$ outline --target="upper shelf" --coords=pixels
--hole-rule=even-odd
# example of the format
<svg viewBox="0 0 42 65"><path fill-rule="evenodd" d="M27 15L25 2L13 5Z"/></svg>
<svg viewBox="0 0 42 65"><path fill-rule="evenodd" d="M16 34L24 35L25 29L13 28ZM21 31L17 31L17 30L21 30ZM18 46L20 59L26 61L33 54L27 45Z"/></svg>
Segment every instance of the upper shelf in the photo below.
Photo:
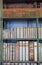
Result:
<svg viewBox="0 0 42 65"><path fill-rule="evenodd" d="M4 9L2 10L3 14L3 18L32 18L39 17L37 18L41 17L42 19L42 8L15 8L13 9Z"/></svg>

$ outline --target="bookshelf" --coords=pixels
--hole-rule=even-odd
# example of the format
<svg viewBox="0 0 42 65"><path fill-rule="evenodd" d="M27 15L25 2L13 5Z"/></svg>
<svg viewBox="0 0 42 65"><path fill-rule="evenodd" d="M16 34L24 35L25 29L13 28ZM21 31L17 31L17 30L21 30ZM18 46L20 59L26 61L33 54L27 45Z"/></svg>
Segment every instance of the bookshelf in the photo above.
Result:
<svg viewBox="0 0 42 65"><path fill-rule="evenodd" d="M41 13L42 13L42 8L33 8L32 9L30 8L28 9L28 8L26 8L26 11L24 7L24 12L23 9L21 8L18 9L18 8L12 9L10 8L10 9L8 9L6 8L6 9L3 8L1 11L3 12L3 16L2 16L2 13L0 11L1 15L0 16L2 16L2 17L0 17L0 18L3 18L0 20L0 23L1 25L0 25L0 49L2 50L0 51L0 65L42 65L42 58L41 58L41 60L39 61L39 48L40 46L39 46L39 43L42 43L42 31L41 30L42 30L42 14ZM3 60L3 52L2 51L3 51L3 45L4 45L4 42L6 44L6 47L8 46L8 44L10 45L11 48L11 42L13 44L15 43L16 44L18 42L20 43L20 40L23 43L24 40L25 42L28 41L29 43L33 41L33 42L37 42L37 61L35 61L34 60L33 61L32 60L30 61L30 60L28 60L27 61L25 60L24 62L22 57L22 61L19 60L17 61L16 60L13 60L11 61L11 60L7 60L5 61ZM30 34L31 36L28 36L25 38L24 36L26 35L26 32L23 31L24 33L21 34L20 36L16 36L16 38L11 38L11 37L8 38L5 38L5 39L3 38L3 31L9 29L10 30L12 28L12 29L15 29L16 28L16 31L17 31L17 27L19 27L20 28L19 30L20 30L19 35L21 31L21 27L25 27L29 29L29 34L28 35ZM34 32L34 33L33 32L31 32L32 31L32 28L35 28L36 27L36 33ZM34 34L35 33L36 36L38 37L36 37L33 35L34 37L33 38L31 33L33 33ZM41 52L42 52L42 50L41 50L42 49L42 46L41 46L40 52L41 51L40 54L42 54ZM14 14L12 14L12 12L15 13L16 16L14 16ZM23 37L21 37L22 34L24 35ZM5 58L7 56L9 56L6 54ZM21 9L21 12L18 11ZM16 14L18 12L19 14ZM40 30L40 33L39 33L39 30ZM8 49L9 47L5 49ZM23 49L22 49L22 52L23 52ZM27 50L25 50L25 53ZM16 12L13 11L15 10ZM22 14L21 16L20 13ZM18 15L20 15L19 17ZM35 29L33 29L35 31ZM15 33L17 35L17 33ZM12 35L10 34L10 36ZM42 57L42 55L40 57ZM30 51L30 48L29 51ZM33 10L31 11L31 10ZM40 10L38 11L38 10ZM30 14L28 15L28 14ZM25 15L27 15L25 16ZM2 19L4 19L2 20ZM41 24L39 25L39 24ZM41 35L39 36L39 35ZM18 37L20 37L18 38ZM29 38L29 37L31 37ZM19 49L21 49L19 48ZM8 53L8 51L7 52ZM28 53L29 54L29 52ZM13 56L15 56L13 55ZM25 55L25 56L27 56ZM16 64L16 63L18 63ZM7 3L7 2L6 2ZM2 8L2 7L1 8ZM17 10L17 11L16 10ZM28 11L29 11L29 12ZM22 12L23 12L23 13ZM34 12L34 13L33 13ZM40 22L41 21L41 22ZM24 30L24 29L23 29ZM25 30L26 31L26 30ZM8 33L8 32L7 32ZM31 33L30 33L31 32ZM36 34L37 34L37 35ZM35 43L34 43L35 44ZM42 45L42 44L41 44ZM29 46L28 46L29 47ZM21 51L21 50L20 50ZM10 52L11 53L11 52ZM34 53L34 52L33 52ZM24 56L23 56L24 57ZM2 59L1 58L2 58ZM23 64L24 63L24 64Z"/></svg>

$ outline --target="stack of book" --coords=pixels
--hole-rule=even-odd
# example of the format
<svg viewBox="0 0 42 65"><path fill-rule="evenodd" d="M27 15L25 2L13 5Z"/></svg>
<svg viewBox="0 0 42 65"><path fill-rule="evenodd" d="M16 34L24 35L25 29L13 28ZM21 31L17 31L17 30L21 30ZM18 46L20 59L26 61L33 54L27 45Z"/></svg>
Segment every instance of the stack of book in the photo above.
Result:
<svg viewBox="0 0 42 65"><path fill-rule="evenodd" d="M6 61L37 61L37 42L29 41L19 41L15 43L4 43L3 46L3 60Z"/></svg>
<svg viewBox="0 0 42 65"><path fill-rule="evenodd" d="M37 38L37 31L36 27L32 28L34 27L16 27L18 28L10 29L3 30L3 38L9 38L14 39L19 38L22 39L20 38L25 39Z"/></svg>
<svg viewBox="0 0 42 65"><path fill-rule="evenodd" d="M3 65L30 65L30 63L3 63ZM37 63L31 63L31 65L37 65ZM41 62L41 64L42 64L42 63Z"/></svg>

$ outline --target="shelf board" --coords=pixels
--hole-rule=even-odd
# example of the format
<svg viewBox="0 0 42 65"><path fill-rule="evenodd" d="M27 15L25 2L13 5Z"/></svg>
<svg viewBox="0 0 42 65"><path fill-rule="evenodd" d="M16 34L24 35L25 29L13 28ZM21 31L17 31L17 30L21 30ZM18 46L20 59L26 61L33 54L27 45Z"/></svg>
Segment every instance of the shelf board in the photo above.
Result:
<svg viewBox="0 0 42 65"><path fill-rule="evenodd" d="M38 38L33 39L35 38L28 39L18 38L14 39L3 39L3 41L7 40L11 41L10 40L22 41L30 41L28 40L32 41L32 40L36 41L37 39Z"/></svg>

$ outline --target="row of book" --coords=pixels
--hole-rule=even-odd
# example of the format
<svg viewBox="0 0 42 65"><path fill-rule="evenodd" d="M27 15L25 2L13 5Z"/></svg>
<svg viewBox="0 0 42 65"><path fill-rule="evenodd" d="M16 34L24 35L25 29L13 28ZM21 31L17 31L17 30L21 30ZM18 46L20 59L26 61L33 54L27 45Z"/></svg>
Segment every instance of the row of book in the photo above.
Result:
<svg viewBox="0 0 42 65"><path fill-rule="evenodd" d="M37 42L29 41L19 41L15 43L3 43L3 61L37 61ZM42 55L42 54L40 55L41 57ZM42 51L42 50L41 49L41 51Z"/></svg>
<svg viewBox="0 0 42 65"><path fill-rule="evenodd" d="M34 2L34 3L22 4L5 4L4 3L3 8L35 8L39 7L42 8L42 2L37 4L37 2Z"/></svg>
<svg viewBox="0 0 42 65"><path fill-rule="evenodd" d="M14 39L19 38L22 39L20 38L25 39L32 39L30 38L34 39L32 38L37 38L37 28L35 27L16 27L18 28L8 29L3 30L3 36L2 34L3 37L1 38L6 39ZM39 27L38 30L38 37L41 38L42 38L42 27Z"/></svg>
<svg viewBox="0 0 42 65"><path fill-rule="evenodd" d="M3 63L3 65L30 65L29 63ZM37 63L31 63L31 65L36 65L37 65ZM40 63L40 65L41 65L41 64Z"/></svg>
<svg viewBox="0 0 42 65"><path fill-rule="evenodd" d="M32 28L34 27L16 27L18 28L11 29L7 29L3 30L3 36L2 34L3 37L1 38L5 39L9 38L8 39L12 38L10 39L22 38L26 39L29 38L27 39L31 38L29 39L33 38L37 38L37 28L36 27Z"/></svg>

